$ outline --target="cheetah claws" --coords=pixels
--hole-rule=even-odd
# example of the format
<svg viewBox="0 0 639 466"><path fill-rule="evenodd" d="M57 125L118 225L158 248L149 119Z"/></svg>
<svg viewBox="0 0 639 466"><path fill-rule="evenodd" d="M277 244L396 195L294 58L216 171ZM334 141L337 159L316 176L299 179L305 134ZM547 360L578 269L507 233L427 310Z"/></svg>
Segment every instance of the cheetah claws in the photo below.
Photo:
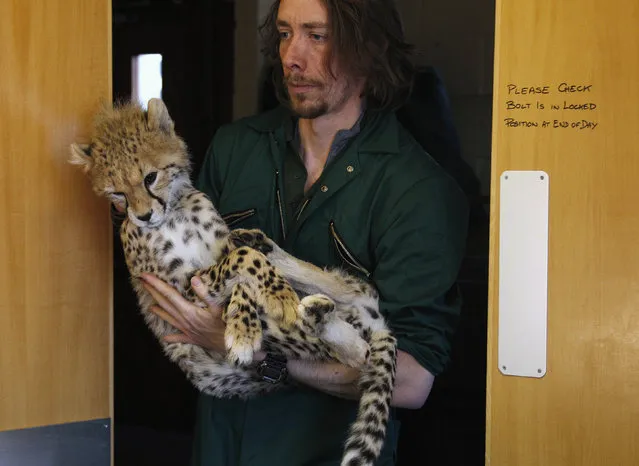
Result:
<svg viewBox="0 0 639 466"><path fill-rule="evenodd" d="M239 348L234 348L227 353L227 359L230 364L235 367L240 366L246 366L252 363L253 359L253 352L249 348L245 348L237 349Z"/></svg>
<svg viewBox="0 0 639 466"><path fill-rule="evenodd" d="M244 366L252 363L255 352L259 351L261 347L261 343L259 339L254 339L252 342L251 339L242 337L237 338L233 335L225 335L225 344L227 351L227 360L233 365L238 366Z"/></svg>

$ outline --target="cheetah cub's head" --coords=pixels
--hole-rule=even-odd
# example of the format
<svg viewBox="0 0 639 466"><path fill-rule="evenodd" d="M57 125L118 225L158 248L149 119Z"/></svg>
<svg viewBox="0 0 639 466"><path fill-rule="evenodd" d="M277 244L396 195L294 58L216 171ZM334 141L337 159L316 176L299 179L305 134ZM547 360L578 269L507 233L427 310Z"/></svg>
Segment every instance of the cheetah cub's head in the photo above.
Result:
<svg viewBox="0 0 639 466"><path fill-rule="evenodd" d="M185 185L189 185L190 163L186 145L174 130L174 124L164 103L159 99L149 99L147 112L138 103L128 102L111 108L105 107L96 114L89 144L72 144L70 163L80 166L90 180L94 191L127 211L128 219L140 227L154 228L160 226L173 205L176 195Z"/></svg>

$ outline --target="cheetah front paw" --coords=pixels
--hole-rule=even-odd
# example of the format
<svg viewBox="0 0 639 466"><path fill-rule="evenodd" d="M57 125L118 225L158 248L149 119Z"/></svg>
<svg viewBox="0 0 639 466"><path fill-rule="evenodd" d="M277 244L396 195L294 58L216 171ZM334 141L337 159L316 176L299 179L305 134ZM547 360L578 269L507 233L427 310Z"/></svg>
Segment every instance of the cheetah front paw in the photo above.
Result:
<svg viewBox="0 0 639 466"><path fill-rule="evenodd" d="M246 328L240 332L235 326L228 326L225 335L225 346L227 350L227 359L229 363L235 366L245 366L251 364L255 353L261 349L261 334L250 328Z"/></svg>

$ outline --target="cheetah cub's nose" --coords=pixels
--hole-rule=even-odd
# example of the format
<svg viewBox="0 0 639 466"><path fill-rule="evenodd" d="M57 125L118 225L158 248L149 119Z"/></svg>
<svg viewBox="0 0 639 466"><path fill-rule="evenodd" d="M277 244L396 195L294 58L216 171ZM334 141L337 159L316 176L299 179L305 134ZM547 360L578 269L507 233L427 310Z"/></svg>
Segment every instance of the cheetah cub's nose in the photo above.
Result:
<svg viewBox="0 0 639 466"><path fill-rule="evenodd" d="M150 220L153 213L153 211L152 210L141 216L137 216L138 219L144 222L146 222Z"/></svg>

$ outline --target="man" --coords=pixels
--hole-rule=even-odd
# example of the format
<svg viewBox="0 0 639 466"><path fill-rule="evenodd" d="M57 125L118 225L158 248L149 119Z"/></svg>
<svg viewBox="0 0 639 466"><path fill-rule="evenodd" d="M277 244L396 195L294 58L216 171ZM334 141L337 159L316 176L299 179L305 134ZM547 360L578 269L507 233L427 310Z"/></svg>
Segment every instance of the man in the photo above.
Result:
<svg viewBox="0 0 639 466"><path fill-rule="evenodd" d="M214 137L199 178L199 188L208 193L231 227L260 228L291 254L320 266L339 266L371 281L380 290L380 306L397 337L399 348L393 407L415 409L421 407L428 396L435 376L443 370L449 356L450 339L461 307L455 282L463 255L468 213L464 195L455 183L398 123L393 111L409 93L413 68L393 0L282 0L275 3L263 26L266 56L277 61L275 78L285 104L278 109L222 127ZM298 387L246 401L217 399L201 395L192 465L204 466L338 466L348 426L355 416L357 371L337 364L287 361L288 375L300 383ZM148 276L148 285L162 306L155 311L183 331L170 339L224 349L219 308L207 313L189 304L164 283ZM389 425L386 443L378 465L395 465L398 425L394 418Z"/></svg>

